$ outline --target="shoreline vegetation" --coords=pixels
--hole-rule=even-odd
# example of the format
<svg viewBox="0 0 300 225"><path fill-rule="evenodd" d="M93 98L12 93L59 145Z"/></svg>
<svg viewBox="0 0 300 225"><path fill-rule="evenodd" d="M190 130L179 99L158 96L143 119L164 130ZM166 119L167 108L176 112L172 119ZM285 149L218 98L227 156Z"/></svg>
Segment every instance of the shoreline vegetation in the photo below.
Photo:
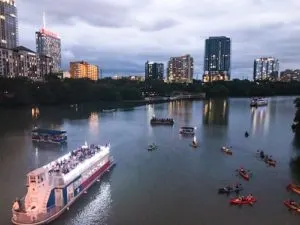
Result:
<svg viewBox="0 0 300 225"><path fill-rule="evenodd" d="M34 82L25 78L0 78L0 107L38 106L55 105L68 105L86 103L98 103L107 108L126 105L133 106L142 105L148 103L147 97L160 97L154 102L164 102L170 100L165 97L178 96L178 93L187 95L198 96L194 98L200 99L201 94L208 98L219 97L242 97L300 95L300 82L254 82L247 80L218 81L210 83L206 83L196 80L191 84L170 84L157 80L143 82L126 79L114 80L110 78L101 79L95 82L88 79L60 79L54 75L47 75L44 82ZM299 113L299 122L300 120L300 111Z"/></svg>

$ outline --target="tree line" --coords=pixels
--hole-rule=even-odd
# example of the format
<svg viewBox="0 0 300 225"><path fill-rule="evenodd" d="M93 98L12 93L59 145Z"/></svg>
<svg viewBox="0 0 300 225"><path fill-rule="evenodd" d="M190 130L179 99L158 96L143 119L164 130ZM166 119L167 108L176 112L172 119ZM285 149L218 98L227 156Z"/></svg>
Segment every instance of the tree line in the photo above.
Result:
<svg viewBox="0 0 300 225"><path fill-rule="evenodd" d="M175 92L198 93L206 93L206 97L222 97L226 96L239 97L264 96L285 95L296 95L300 94L300 82L253 82L246 80L219 81L210 83L206 83L196 80L191 84L169 84L159 80L149 81L144 82L127 79L114 80L110 78L101 79L95 82L88 79L60 79L54 75L47 75L44 82L37 82L24 78L0 78L0 106L36 105L72 104L77 103L102 101L107 102L112 102L133 101L142 100L150 95L166 96L170 96Z"/></svg>

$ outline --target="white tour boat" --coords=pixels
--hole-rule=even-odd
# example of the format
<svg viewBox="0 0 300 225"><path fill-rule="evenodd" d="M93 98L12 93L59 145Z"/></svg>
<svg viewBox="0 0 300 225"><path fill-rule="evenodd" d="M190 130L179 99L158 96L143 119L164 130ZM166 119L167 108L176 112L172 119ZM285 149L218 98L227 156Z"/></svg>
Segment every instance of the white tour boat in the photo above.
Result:
<svg viewBox="0 0 300 225"><path fill-rule="evenodd" d="M251 101L250 106L253 107L264 106L268 105L268 100L263 98L253 98Z"/></svg>
<svg viewBox="0 0 300 225"><path fill-rule="evenodd" d="M110 145L100 146L93 145L89 146L85 142L85 145L53 161L48 164L30 172L27 175L27 193L25 197L14 202L12 210L12 223L19 225L35 225L46 224L56 219L77 200L78 197L83 193L96 181L116 163L110 155Z"/></svg>

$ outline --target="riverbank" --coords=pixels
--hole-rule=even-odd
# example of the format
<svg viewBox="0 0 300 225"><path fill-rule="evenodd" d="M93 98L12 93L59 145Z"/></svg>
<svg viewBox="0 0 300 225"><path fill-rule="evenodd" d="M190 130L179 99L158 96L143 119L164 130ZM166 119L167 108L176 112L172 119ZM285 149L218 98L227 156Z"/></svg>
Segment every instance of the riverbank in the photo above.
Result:
<svg viewBox="0 0 300 225"><path fill-rule="evenodd" d="M7 107L41 105L57 105L89 103L95 103L99 102L103 103L112 102L119 104L127 103L144 104L154 102L164 102L170 100L165 98L169 98L173 100L185 99L185 96L192 96L203 95L208 98L219 97L232 97L279 96L300 95L300 82L292 82L288 83L284 82L251 82L246 80L221 81L210 83L204 83L194 80L193 84L171 84L160 81L143 82L137 81L132 81L127 79L121 80L104 79L96 82L84 79L70 79L60 80L51 78L43 82L33 82L30 80L22 78L10 79L6 79L0 78L0 106ZM163 96L161 97L152 97L154 96Z"/></svg>

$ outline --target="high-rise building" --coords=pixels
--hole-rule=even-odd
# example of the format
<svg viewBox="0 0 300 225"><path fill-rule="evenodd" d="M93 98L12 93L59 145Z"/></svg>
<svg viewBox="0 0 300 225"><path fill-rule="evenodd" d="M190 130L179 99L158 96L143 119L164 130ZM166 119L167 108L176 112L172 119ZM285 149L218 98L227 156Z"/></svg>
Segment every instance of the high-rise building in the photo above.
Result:
<svg viewBox="0 0 300 225"><path fill-rule="evenodd" d="M70 62L70 74L71 78L76 79L84 78L88 78L92 80L98 80L99 78L99 70L98 66L87 63L89 62L81 61L77 61L75 62Z"/></svg>
<svg viewBox="0 0 300 225"><path fill-rule="evenodd" d="M209 38L205 40L205 47L204 68L203 82L208 82L220 80L230 80L230 70L231 48L231 42L230 38L223 36L219 36L221 37L209 37Z"/></svg>
<svg viewBox="0 0 300 225"><path fill-rule="evenodd" d="M168 67L167 76L168 82L175 83L192 83L193 79L194 67L193 57L189 55L183 55L185 56L175 57L171 57L168 63Z"/></svg>
<svg viewBox="0 0 300 225"><path fill-rule="evenodd" d="M272 57L263 57L254 60L254 64L253 79L256 81L260 81L265 80L270 81L274 81L278 80L279 70L279 60Z"/></svg>
<svg viewBox="0 0 300 225"><path fill-rule="evenodd" d="M0 39L1 37L0 43L0 47L8 48L10 49L15 48L18 44L18 27L17 14L17 10L15 2L15 0L0 0Z"/></svg>
<svg viewBox="0 0 300 225"><path fill-rule="evenodd" d="M147 61L145 64L145 80L163 80L164 70L164 64L162 63L151 62Z"/></svg>
<svg viewBox="0 0 300 225"><path fill-rule="evenodd" d="M300 79L300 69L292 70L288 69L286 70L281 72L280 75L280 81L286 81L284 82L294 81L298 81L299 83Z"/></svg>
<svg viewBox="0 0 300 225"><path fill-rule="evenodd" d="M48 30L46 30L45 13L43 16L43 28L36 32L36 49L38 54L40 55L44 55L52 58L53 60L53 72L57 72L60 71L61 67L61 40L59 36L55 33Z"/></svg>

